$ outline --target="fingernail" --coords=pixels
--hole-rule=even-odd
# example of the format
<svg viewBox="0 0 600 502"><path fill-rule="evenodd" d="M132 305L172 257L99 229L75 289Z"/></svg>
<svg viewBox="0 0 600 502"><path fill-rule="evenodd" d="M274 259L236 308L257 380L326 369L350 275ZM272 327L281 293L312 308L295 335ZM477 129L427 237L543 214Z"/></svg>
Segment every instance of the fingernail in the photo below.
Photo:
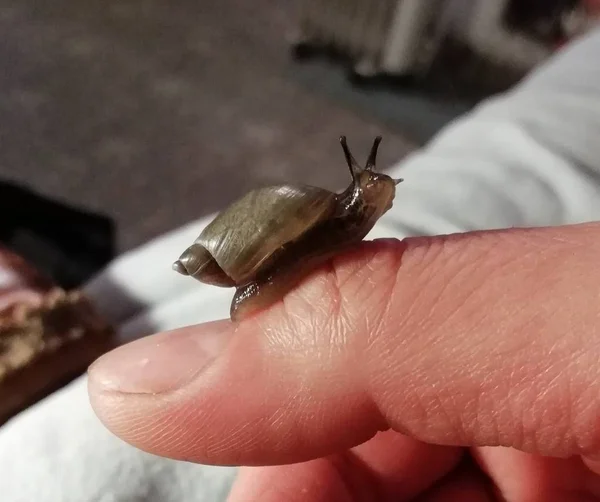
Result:
<svg viewBox="0 0 600 502"><path fill-rule="evenodd" d="M91 381L105 390L127 393L148 394L156 394L172 391L182 387L191 381L208 366L224 350L234 333L234 325L229 321L218 321L210 323L149 336L120 347L104 355L91 365L88 372Z"/></svg>

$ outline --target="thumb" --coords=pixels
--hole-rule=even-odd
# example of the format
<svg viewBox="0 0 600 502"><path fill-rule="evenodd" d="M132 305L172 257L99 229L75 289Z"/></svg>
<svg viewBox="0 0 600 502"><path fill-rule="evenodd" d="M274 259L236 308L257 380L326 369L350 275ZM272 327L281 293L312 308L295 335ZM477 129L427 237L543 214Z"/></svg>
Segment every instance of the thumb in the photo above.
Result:
<svg viewBox="0 0 600 502"><path fill-rule="evenodd" d="M154 454L204 463L247 465L299 462L360 444L388 427L425 442L459 446L503 445L547 455L600 454L600 266L600 226L591 224L551 228L479 232L441 237L367 242L312 275L272 308L237 325L224 321L186 328L141 339L104 356L89 369L89 387L93 407L106 426L125 440Z"/></svg>

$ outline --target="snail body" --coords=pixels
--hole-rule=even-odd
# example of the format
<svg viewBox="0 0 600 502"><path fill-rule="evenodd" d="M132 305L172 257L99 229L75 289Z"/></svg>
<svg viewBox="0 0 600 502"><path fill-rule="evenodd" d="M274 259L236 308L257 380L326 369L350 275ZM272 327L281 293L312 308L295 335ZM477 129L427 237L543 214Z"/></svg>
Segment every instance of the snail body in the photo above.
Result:
<svg viewBox="0 0 600 502"><path fill-rule="evenodd" d="M237 321L276 302L297 284L308 273L347 247L364 239L376 222L392 205L395 194L395 186L402 181L374 171L377 152L381 137L376 137L365 168L359 166L348 149L345 137L340 139L353 182L343 193L337 194L318 187L283 185L261 188L250 192L223 211L209 224L172 266L175 271L211 285L236 288L230 311L231 320Z"/></svg>

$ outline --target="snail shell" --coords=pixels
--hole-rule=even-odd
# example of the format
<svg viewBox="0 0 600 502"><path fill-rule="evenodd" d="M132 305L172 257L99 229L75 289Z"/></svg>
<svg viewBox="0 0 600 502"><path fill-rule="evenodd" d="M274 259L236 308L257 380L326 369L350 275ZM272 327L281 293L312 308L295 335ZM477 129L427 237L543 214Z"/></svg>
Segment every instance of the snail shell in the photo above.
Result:
<svg viewBox="0 0 600 502"><path fill-rule="evenodd" d="M395 186L402 181L374 171L377 149L382 137L376 137L365 168L359 166L348 149L346 138L342 136L340 140L352 178L352 183L343 193L337 194L318 187L284 185L261 188L250 192L223 211L209 224L173 265L175 271L211 285L237 288L230 309L231 320L238 321L278 301L308 273L345 248L364 239L379 218L391 207L395 194Z"/></svg>

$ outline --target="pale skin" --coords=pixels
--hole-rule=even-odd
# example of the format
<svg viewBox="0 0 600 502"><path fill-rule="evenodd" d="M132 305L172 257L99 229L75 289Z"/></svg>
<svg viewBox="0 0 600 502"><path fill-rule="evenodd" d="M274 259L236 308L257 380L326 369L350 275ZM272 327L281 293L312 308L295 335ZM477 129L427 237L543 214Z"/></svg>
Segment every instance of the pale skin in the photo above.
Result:
<svg viewBox="0 0 600 502"><path fill-rule="evenodd" d="M89 369L89 392L95 412L112 432L135 446L161 456L209 464L255 466L243 468L228 501L232 502L495 501L522 502L585 501L600 500L600 223L558 227L471 233L453 236L365 242L307 277L296 289L272 307L236 325L226 320L146 337L105 355Z"/></svg>

